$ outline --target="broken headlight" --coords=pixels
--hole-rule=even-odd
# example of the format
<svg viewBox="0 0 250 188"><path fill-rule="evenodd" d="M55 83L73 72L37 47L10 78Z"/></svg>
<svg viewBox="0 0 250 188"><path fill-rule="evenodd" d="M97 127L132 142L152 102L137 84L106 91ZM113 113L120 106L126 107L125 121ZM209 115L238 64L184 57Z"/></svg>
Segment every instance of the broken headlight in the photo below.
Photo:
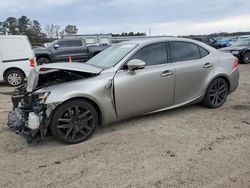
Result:
<svg viewBox="0 0 250 188"><path fill-rule="evenodd" d="M50 93L51 92L43 92L41 93L37 93L37 101L41 103L45 103Z"/></svg>

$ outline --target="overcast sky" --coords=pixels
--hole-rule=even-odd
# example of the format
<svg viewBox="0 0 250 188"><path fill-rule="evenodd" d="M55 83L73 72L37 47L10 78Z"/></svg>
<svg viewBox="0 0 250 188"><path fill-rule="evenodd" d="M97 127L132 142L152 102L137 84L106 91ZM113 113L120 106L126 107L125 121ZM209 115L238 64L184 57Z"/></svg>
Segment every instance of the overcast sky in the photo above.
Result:
<svg viewBox="0 0 250 188"><path fill-rule="evenodd" d="M64 26L68 24L72 24L77 25L79 32L83 34L96 33L116 33L133 31L145 32L148 34L150 26L152 35L176 35L199 34L205 34L223 31L229 32L240 31L250 31L250 0L161 0L1 0L0 5L0 20L3 21L9 16L19 17L25 14L28 18L37 20L44 26L46 24L58 24Z"/></svg>

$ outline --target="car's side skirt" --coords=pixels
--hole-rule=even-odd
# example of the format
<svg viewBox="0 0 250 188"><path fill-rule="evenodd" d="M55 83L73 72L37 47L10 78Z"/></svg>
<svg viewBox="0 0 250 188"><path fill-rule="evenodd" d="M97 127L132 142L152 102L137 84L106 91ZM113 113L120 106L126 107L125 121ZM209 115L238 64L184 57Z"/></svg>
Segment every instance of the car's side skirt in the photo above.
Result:
<svg viewBox="0 0 250 188"><path fill-rule="evenodd" d="M176 104L168 107L157 110L150 112L142 114L143 115L145 115L159 112L172 109L186 105L188 105L198 103L202 101L204 97L204 95L202 95L200 96L185 102Z"/></svg>

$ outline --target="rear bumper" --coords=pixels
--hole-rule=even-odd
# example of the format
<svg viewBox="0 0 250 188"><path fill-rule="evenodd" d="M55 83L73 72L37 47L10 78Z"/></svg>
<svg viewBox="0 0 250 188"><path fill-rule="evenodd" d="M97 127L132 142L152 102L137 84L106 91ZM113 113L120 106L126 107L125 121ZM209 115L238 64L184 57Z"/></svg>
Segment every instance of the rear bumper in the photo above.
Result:
<svg viewBox="0 0 250 188"><path fill-rule="evenodd" d="M239 70L237 67L231 74L231 78L230 89L230 93L229 91L230 94L236 90L239 84L239 79L240 75Z"/></svg>

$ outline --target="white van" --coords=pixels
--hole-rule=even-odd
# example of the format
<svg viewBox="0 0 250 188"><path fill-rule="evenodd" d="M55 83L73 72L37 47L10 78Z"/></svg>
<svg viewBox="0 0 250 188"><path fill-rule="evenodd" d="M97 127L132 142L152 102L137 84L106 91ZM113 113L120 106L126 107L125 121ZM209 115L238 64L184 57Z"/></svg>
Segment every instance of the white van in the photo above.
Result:
<svg viewBox="0 0 250 188"><path fill-rule="evenodd" d="M0 81L1 81L5 80L9 85L14 86L18 86L22 84L24 80L24 78L29 76L30 70L36 66L36 62L35 55L33 51L30 43L27 36L15 35L0 35Z"/></svg>

